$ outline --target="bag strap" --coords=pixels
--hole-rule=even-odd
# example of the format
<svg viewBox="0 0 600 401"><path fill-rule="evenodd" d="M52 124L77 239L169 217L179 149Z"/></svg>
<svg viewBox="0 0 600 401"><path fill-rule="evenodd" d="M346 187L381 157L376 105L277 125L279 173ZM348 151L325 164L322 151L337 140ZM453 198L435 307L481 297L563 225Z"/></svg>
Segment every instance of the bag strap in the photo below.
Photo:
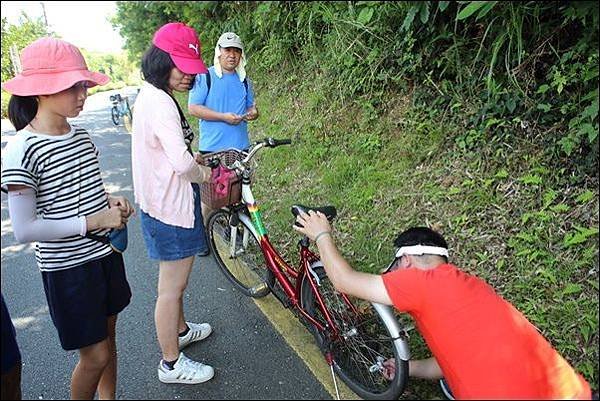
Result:
<svg viewBox="0 0 600 401"><path fill-rule="evenodd" d="M188 122L183 112L183 111L177 101L171 94L166 91L163 91L172 99L176 106L180 117L182 129L183 129L185 135L187 130L191 130L191 127ZM186 143L188 151L189 151L192 156L194 156L193 152L191 148L191 140L189 145Z"/></svg>
<svg viewBox="0 0 600 401"><path fill-rule="evenodd" d="M211 84L211 76L210 72L206 72L208 73L205 73L206 77L207 89L207 97L210 92ZM245 77L243 81L246 91L247 94L248 92L248 86L247 77Z"/></svg>

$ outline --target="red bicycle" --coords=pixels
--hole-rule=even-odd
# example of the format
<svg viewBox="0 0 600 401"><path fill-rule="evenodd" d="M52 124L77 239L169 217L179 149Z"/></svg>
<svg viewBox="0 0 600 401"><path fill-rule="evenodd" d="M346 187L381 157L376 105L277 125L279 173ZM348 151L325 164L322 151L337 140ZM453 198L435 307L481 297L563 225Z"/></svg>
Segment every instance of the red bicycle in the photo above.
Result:
<svg viewBox="0 0 600 401"><path fill-rule="evenodd" d="M287 308L291 308L314 336L330 367L337 393L337 385L334 373L342 379L353 392L365 399L396 399L403 393L408 377L408 362L410 355L405 332L396 318L391 307L352 298L336 291L326 275L323 265L318 256L309 249L310 241L305 235L299 242L299 261L296 268L285 261L271 244L251 188L253 173L250 161L261 148L291 144L291 140L277 140L270 138L255 143L249 152L228 151L205 155L205 161L215 168L218 164L235 173L240 182L233 180L228 194L235 194L226 201L227 205L213 212L207 222L209 245L220 269L231 283L247 296L258 298L271 293ZM295 205L290 209L295 217L300 211L317 210L322 212L332 221L336 215L336 209L331 206L317 208ZM385 379L383 362L390 358L396 358L396 374L392 380Z"/></svg>

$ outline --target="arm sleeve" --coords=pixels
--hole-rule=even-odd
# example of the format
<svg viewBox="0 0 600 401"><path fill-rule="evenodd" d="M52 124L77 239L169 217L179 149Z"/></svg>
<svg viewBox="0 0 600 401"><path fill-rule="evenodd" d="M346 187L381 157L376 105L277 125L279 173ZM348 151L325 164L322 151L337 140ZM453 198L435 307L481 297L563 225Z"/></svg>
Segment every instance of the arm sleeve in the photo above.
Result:
<svg viewBox="0 0 600 401"><path fill-rule="evenodd" d="M207 82L206 78L206 74L210 73L209 71L205 74L197 74L192 88L189 92L188 103L194 105L205 105L206 98L208 94Z"/></svg>
<svg viewBox="0 0 600 401"><path fill-rule="evenodd" d="M9 212L15 237L18 242L25 243L35 241L44 241L53 240L75 235L85 235L87 231L85 216L68 218L59 220L52 220L38 219L36 209L36 195L34 189L26 189L15 191L9 191L8 196L8 200Z"/></svg>

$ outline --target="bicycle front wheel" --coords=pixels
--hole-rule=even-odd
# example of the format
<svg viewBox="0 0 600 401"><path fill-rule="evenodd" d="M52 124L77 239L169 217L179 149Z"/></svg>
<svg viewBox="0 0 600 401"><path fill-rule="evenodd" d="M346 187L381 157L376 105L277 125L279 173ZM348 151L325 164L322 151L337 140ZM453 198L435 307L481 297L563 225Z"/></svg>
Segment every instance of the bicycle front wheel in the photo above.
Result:
<svg viewBox="0 0 600 401"><path fill-rule="evenodd" d="M406 340L395 338L395 331L390 324L370 302L350 297L348 302L336 291L322 267L313 268L319 279L318 290L333 321L340 333L335 337L329 329L320 332L311 325L311 330L322 352L332 351L335 372L351 390L364 399L396 399L403 393L408 377L408 361L401 358L408 351L402 349L400 342ZM302 305L309 314L325 324L325 319L306 276L302 284L301 299ZM396 369L394 377L390 380L384 376L383 362L395 357Z"/></svg>
<svg viewBox="0 0 600 401"><path fill-rule="evenodd" d="M124 124L126 130L129 134L132 130L132 116L130 111L123 116Z"/></svg>
<svg viewBox="0 0 600 401"><path fill-rule="evenodd" d="M117 107L118 106L113 106L111 110L111 116L112 120L115 125L119 125L119 111Z"/></svg>
<svg viewBox="0 0 600 401"><path fill-rule="evenodd" d="M125 98L124 115L123 114L124 125L126 129L126 131L130 133L132 129L132 111L127 98Z"/></svg>
<svg viewBox="0 0 600 401"><path fill-rule="evenodd" d="M266 265L258 239L248 224L240 219L238 214L227 209L223 208L212 213L208 220L207 229L209 240L209 246L215 258L220 269L229 281L233 283L243 294L256 298L264 297L269 293L275 278Z"/></svg>

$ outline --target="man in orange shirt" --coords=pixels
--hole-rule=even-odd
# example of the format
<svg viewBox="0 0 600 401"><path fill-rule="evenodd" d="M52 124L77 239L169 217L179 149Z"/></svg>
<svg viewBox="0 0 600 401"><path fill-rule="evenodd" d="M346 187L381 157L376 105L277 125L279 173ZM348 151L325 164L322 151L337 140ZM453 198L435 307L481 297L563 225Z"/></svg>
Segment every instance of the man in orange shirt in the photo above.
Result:
<svg viewBox="0 0 600 401"><path fill-rule="evenodd" d="M410 360L408 373L414 377L434 379L445 378L454 396L460 399L591 399L591 390L589 385L549 343L523 315L482 280L463 272L447 262L448 256L447 243L438 233L423 227L412 228L399 235L395 242L398 249L395 259L383 276L355 271L340 254L333 241L330 224L325 216L319 212L309 211L298 216L296 230L306 235L316 243L328 277L338 291L374 302L395 306L399 311L411 314L434 357L423 360ZM394 365L391 359L387 364L393 376Z"/></svg>

